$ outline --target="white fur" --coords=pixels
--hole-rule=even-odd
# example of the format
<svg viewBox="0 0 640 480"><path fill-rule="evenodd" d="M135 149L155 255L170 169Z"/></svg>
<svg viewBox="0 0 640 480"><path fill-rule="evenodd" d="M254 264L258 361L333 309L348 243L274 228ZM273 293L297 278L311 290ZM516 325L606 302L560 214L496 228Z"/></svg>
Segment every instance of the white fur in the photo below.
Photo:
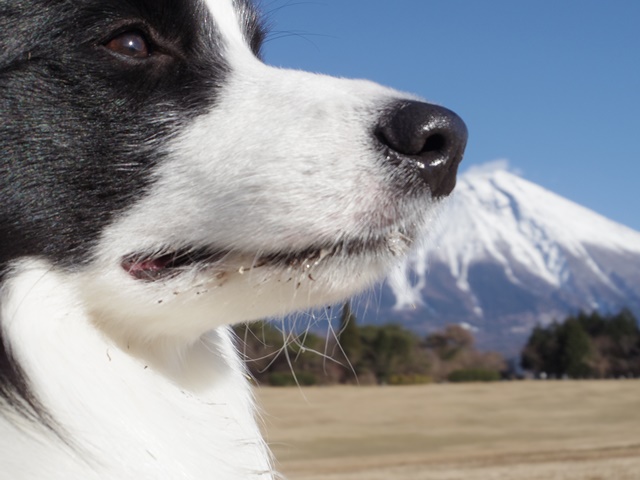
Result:
<svg viewBox="0 0 640 480"><path fill-rule="evenodd" d="M167 360L162 368L153 368L127 350L118 348L89 322L83 300L77 294L76 280L51 271L43 262L27 261L19 265L13 278L3 289L2 308L4 332L17 348L16 356L26 368L36 393L55 415L55 420L63 427L62 435L72 432L68 446L47 429L33 430L33 426L17 419L23 430L6 423L0 423L0 449L3 459L2 472L12 472L9 478L0 473L0 478L64 480L75 479L206 479L271 479L269 456L253 417L253 400L249 386L226 329L217 329L198 340L189 350L190 360L199 365L199 372L182 372L181 353L154 343L155 354ZM28 444L29 460L23 456Z"/></svg>
<svg viewBox="0 0 640 480"><path fill-rule="evenodd" d="M142 339L169 338L189 343L216 326L284 314L301 308L335 302L365 288L380 278L392 263L393 256L359 258L282 271L269 268L253 268L260 254L280 249L294 251L321 243L333 243L344 238L367 238L374 232L387 237L397 256L405 253L410 244L397 232L404 227L419 229L425 221L425 203L399 199L371 144L371 126L387 103L404 95L367 81L339 79L297 71L284 70L264 65L231 33L230 63L235 67L213 110L194 121L168 148L168 160L159 168L153 190L123 217L104 233L95 262L83 285L98 323L116 337ZM199 272L163 282L145 283L129 277L120 266L120 259L130 252L213 245L233 251L216 271ZM215 12L223 8L224 2L213 2ZM127 319L121 316L124 304L130 313ZM176 323L176 315L186 319ZM223 32L231 28L224 22Z"/></svg>
<svg viewBox="0 0 640 480"><path fill-rule="evenodd" d="M351 81L268 67L256 60L246 46L230 0L206 0L225 41L224 56L233 69L214 109L191 123L170 144L151 191L103 233L92 261L72 273L57 271L42 260L24 259L17 264L2 288L0 301L3 332L41 401L53 415L61 436L19 418L0 419L1 477L13 480L274 479L269 456L257 426L250 387L225 325L337 301L373 283L412 243L400 232L422 228L427 201L402 200L388 187L390 182L371 143L371 127L387 102L408 96L364 81ZM120 259L131 253L211 244L231 251L214 267L152 282L139 281L124 271ZM255 265L261 253L277 251L295 251L323 243L333 244L344 238L380 238L389 250L353 258L315 258L291 268Z"/></svg>

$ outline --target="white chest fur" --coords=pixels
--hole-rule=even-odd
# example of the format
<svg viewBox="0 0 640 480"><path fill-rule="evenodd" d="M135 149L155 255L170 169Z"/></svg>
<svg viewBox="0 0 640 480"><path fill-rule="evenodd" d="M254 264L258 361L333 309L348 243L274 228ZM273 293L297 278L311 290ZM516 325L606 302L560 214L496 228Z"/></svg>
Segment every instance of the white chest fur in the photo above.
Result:
<svg viewBox="0 0 640 480"><path fill-rule="evenodd" d="M63 276L33 262L22 267L3 288L0 312L3 330L23 368L35 393L59 426L60 438L48 430L20 418L0 419L0 479L23 480L45 479L50 480L119 480L164 479L273 480L268 451L262 439L255 419L252 393L227 330L221 327L190 348L191 363L197 356L197 362L206 375L200 375L199 387L193 388L193 382L180 383L181 352L166 350L164 354L168 364L174 363L174 375L168 376L110 342L93 324L79 298Z"/></svg>

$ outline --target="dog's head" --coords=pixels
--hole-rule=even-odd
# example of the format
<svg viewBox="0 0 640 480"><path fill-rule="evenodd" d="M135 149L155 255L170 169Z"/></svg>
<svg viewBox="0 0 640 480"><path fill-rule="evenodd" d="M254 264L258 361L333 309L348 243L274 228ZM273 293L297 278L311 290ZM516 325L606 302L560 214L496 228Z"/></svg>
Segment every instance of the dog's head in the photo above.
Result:
<svg viewBox="0 0 640 480"><path fill-rule="evenodd" d="M421 231L436 199L450 194L466 142L466 126L452 112L369 82L339 79L270 67L259 61L263 30L255 10L247 0L142 0L94 1L0 0L0 88L2 168L5 173L0 188L0 233L3 243L0 262L5 268L20 258L39 257L76 283L95 322L116 335L196 337L216 325L254 319L339 300L371 284L404 255Z"/></svg>

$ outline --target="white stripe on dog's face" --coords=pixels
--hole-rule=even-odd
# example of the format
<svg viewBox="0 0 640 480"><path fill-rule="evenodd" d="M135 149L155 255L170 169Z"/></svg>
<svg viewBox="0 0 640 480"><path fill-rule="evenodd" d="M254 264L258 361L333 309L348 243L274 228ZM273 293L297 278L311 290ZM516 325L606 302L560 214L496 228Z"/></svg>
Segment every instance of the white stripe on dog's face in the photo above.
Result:
<svg viewBox="0 0 640 480"><path fill-rule="evenodd" d="M241 27L241 20L238 15L238 12L234 6L234 0L203 0L216 24L217 28L225 42L225 49L236 54L241 51L247 51L249 53Z"/></svg>
<svg viewBox="0 0 640 480"><path fill-rule="evenodd" d="M408 96L366 81L347 80L269 67L259 62L246 43L240 22L231 0L206 0L222 39L222 55L230 69L209 110L185 125L164 149L164 159L154 172L154 181L148 192L121 218L105 231L84 287L89 304L105 328L128 337L178 336L191 339L218 325L256 319L340 300L373 283L406 250L424 223L430 199L405 196L394 187L383 156L375 144L373 132L379 115L392 100Z"/></svg>

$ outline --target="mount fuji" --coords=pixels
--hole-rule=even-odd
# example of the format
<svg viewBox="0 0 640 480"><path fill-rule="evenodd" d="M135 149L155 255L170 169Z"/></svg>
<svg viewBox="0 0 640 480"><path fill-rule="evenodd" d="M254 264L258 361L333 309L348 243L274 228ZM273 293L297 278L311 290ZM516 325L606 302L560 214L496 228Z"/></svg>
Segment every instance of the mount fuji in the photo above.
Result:
<svg viewBox="0 0 640 480"><path fill-rule="evenodd" d="M535 325L562 319L578 310L609 312L626 307L640 315L640 233L608 219L526 180L509 170L506 164L499 162L471 169L460 177L454 194L434 223L429 240L388 280L379 293L366 296L359 303L360 319L366 323L398 321L414 331L426 333L451 323L458 323L473 331L480 347L495 349L508 354L517 353Z"/></svg>

